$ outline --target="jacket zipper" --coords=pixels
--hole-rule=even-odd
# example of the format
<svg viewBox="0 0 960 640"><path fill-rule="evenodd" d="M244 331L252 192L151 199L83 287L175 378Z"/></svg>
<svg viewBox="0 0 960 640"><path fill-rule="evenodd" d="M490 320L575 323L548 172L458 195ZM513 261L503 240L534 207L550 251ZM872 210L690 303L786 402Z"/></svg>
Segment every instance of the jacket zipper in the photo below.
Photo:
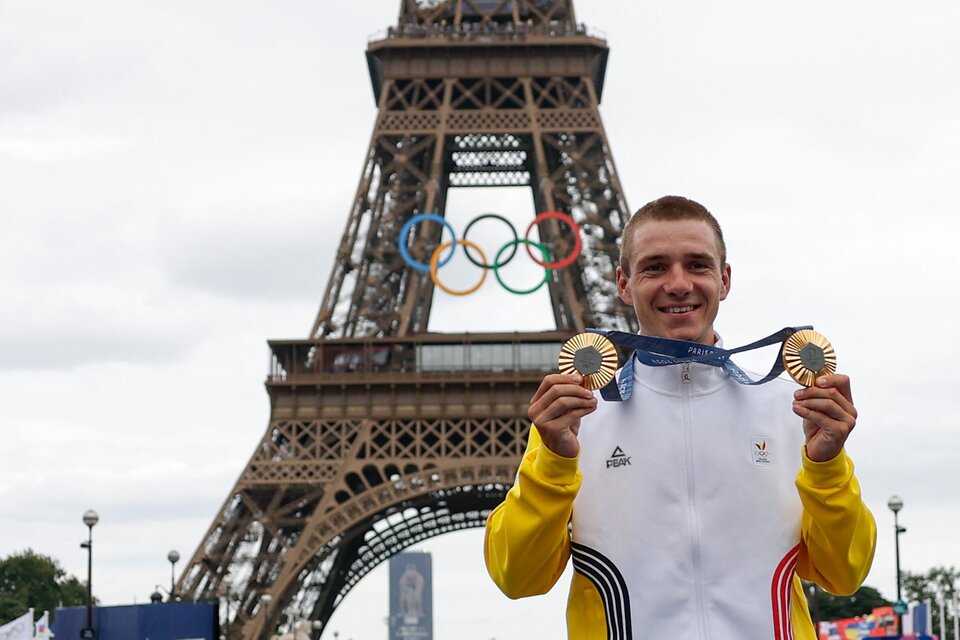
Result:
<svg viewBox="0 0 960 640"><path fill-rule="evenodd" d="M688 519L691 534L691 560L695 589L695 601L697 616L698 637L702 640L709 638L705 613L705 597L703 581L701 539L701 535L697 502L694 451L694 437L692 421L692 389L689 385L692 381L689 363L684 363L681 368L681 379L682 415L686 472Z"/></svg>

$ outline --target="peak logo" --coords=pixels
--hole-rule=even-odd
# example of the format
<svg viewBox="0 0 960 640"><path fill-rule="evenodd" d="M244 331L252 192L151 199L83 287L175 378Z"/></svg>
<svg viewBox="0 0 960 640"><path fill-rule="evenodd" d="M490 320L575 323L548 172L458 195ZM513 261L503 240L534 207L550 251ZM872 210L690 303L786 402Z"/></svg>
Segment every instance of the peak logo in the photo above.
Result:
<svg viewBox="0 0 960 640"><path fill-rule="evenodd" d="M620 446L616 446L612 454L606 461L606 469L627 466L631 465L631 457L626 455Z"/></svg>
<svg viewBox="0 0 960 640"><path fill-rule="evenodd" d="M773 464L772 443L769 437L765 436L755 436L751 438L751 451L753 463L758 466L769 466Z"/></svg>

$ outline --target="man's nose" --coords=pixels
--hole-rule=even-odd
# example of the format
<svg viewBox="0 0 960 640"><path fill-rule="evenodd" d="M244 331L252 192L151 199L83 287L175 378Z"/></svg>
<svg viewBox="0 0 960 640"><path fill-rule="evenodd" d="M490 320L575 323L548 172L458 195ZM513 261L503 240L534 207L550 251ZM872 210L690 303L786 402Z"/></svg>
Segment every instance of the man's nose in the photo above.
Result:
<svg viewBox="0 0 960 640"><path fill-rule="evenodd" d="M692 282L686 269L681 265L673 265L668 271L664 286L665 292L676 295L683 295L692 291Z"/></svg>

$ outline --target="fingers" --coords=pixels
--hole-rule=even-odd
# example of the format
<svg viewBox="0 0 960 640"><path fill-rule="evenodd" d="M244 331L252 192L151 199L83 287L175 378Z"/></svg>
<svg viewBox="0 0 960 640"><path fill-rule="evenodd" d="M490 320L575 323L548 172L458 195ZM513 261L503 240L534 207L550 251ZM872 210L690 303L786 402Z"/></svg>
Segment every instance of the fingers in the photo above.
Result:
<svg viewBox="0 0 960 640"><path fill-rule="evenodd" d="M817 379L814 386L799 390L795 395L799 399L815 396L822 396L821 391L834 392L845 399L851 407L853 405L850 378L842 374L823 375Z"/></svg>
<svg viewBox="0 0 960 640"><path fill-rule="evenodd" d="M535 424L544 444L555 453L567 457L576 457L580 451L577 437L581 418L597 409L597 401L592 392L579 385L583 378L576 375L567 375L553 374L545 377L530 403L527 414Z"/></svg>
<svg viewBox="0 0 960 640"><path fill-rule="evenodd" d="M811 407L809 403L794 403L793 409L795 414L807 421L817 428L825 431L834 436L841 436L844 441L855 426L855 419L848 414L837 411L835 405L831 406L824 405L819 409Z"/></svg>
<svg viewBox="0 0 960 640"><path fill-rule="evenodd" d="M831 420L848 425L852 429L856 421L856 409L851 405L847 407L833 398L812 398L801 401L796 401L794 404L795 411L799 406L807 415L802 416L810 419L814 419L812 414L816 414L823 417L826 420Z"/></svg>
<svg viewBox="0 0 960 640"><path fill-rule="evenodd" d="M538 426L543 422L554 419L571 410L595 406L596 402L593 393L580 385L582 378L576 375L567 375L553 374L545 377L530 403L528 415Z"/></svg>
<svg viewBox="0 0 960 640"><path fill-rule="evenodd" d="M850 377L842 374L831 374L833 375L822 376L817 382L817 386L821 388L836 388L852 405L852 395Z"/></svg>
<svg viewBox="0 0 960 640"><path fill-rule="evenodd" d="M793 412L804 419L807 454L811 460L821 462L833 459L843 447L848 436L856 425L857 411L853 403L849 377L842 375L831 375L818 378L814 387L798 390L794 395Z"/></svg>
<svg viewBox="0 0 960 640"><path fill-rule="evenodd" d="M816 386L797 390L794 395L796 402L812 410L819 411L825 411L827 415L840 419L839 411L851 417L855 422L857 411L853 403L849 377L841 374L821 376L816 382Z"/></svg>
<svg viewBox="0 0 960 640"><path fill-rule="evenodd" d="M558 385L567 386L574 386L584 394L592 397L592 393L588 390L581 386L583 378L577 375L551 374L545 376L536 392L531 400L531 404L536 402L552 389ZM573 390L567 390L570 394Z"/></svg>

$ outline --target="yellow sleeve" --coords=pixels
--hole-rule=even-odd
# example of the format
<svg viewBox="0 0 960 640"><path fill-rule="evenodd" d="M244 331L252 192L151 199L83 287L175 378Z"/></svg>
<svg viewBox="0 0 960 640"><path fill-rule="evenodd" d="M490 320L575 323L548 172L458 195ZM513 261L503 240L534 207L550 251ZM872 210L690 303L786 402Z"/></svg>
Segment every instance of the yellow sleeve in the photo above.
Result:
<svg viewBox="0 0 960 640"><path fill-rule="evenodd" d="M505 499L488 517L485 530L484 551L487 570L502 592L511 598L543 594L550 590L563 572L570 555L569 523L574 500L582 481L577 459L559 456L543 446L536 430L532 425L526 450L520 464L516 483L509 491Z"/></svg>
<svg viewBox="0 0 960 640"><path fill-rule="evenodd" d="M797 477L796 483L803 508L801 528L802 545L797 568L798 576L813 581L831 593L838 595L850 595L858 589L867 575L873 560L876 542L876 524L873 516L861 499L859 483L854 475L854 464L844 450L833 460L820 463L809 460L804 449L802 467Z"/></svg>

